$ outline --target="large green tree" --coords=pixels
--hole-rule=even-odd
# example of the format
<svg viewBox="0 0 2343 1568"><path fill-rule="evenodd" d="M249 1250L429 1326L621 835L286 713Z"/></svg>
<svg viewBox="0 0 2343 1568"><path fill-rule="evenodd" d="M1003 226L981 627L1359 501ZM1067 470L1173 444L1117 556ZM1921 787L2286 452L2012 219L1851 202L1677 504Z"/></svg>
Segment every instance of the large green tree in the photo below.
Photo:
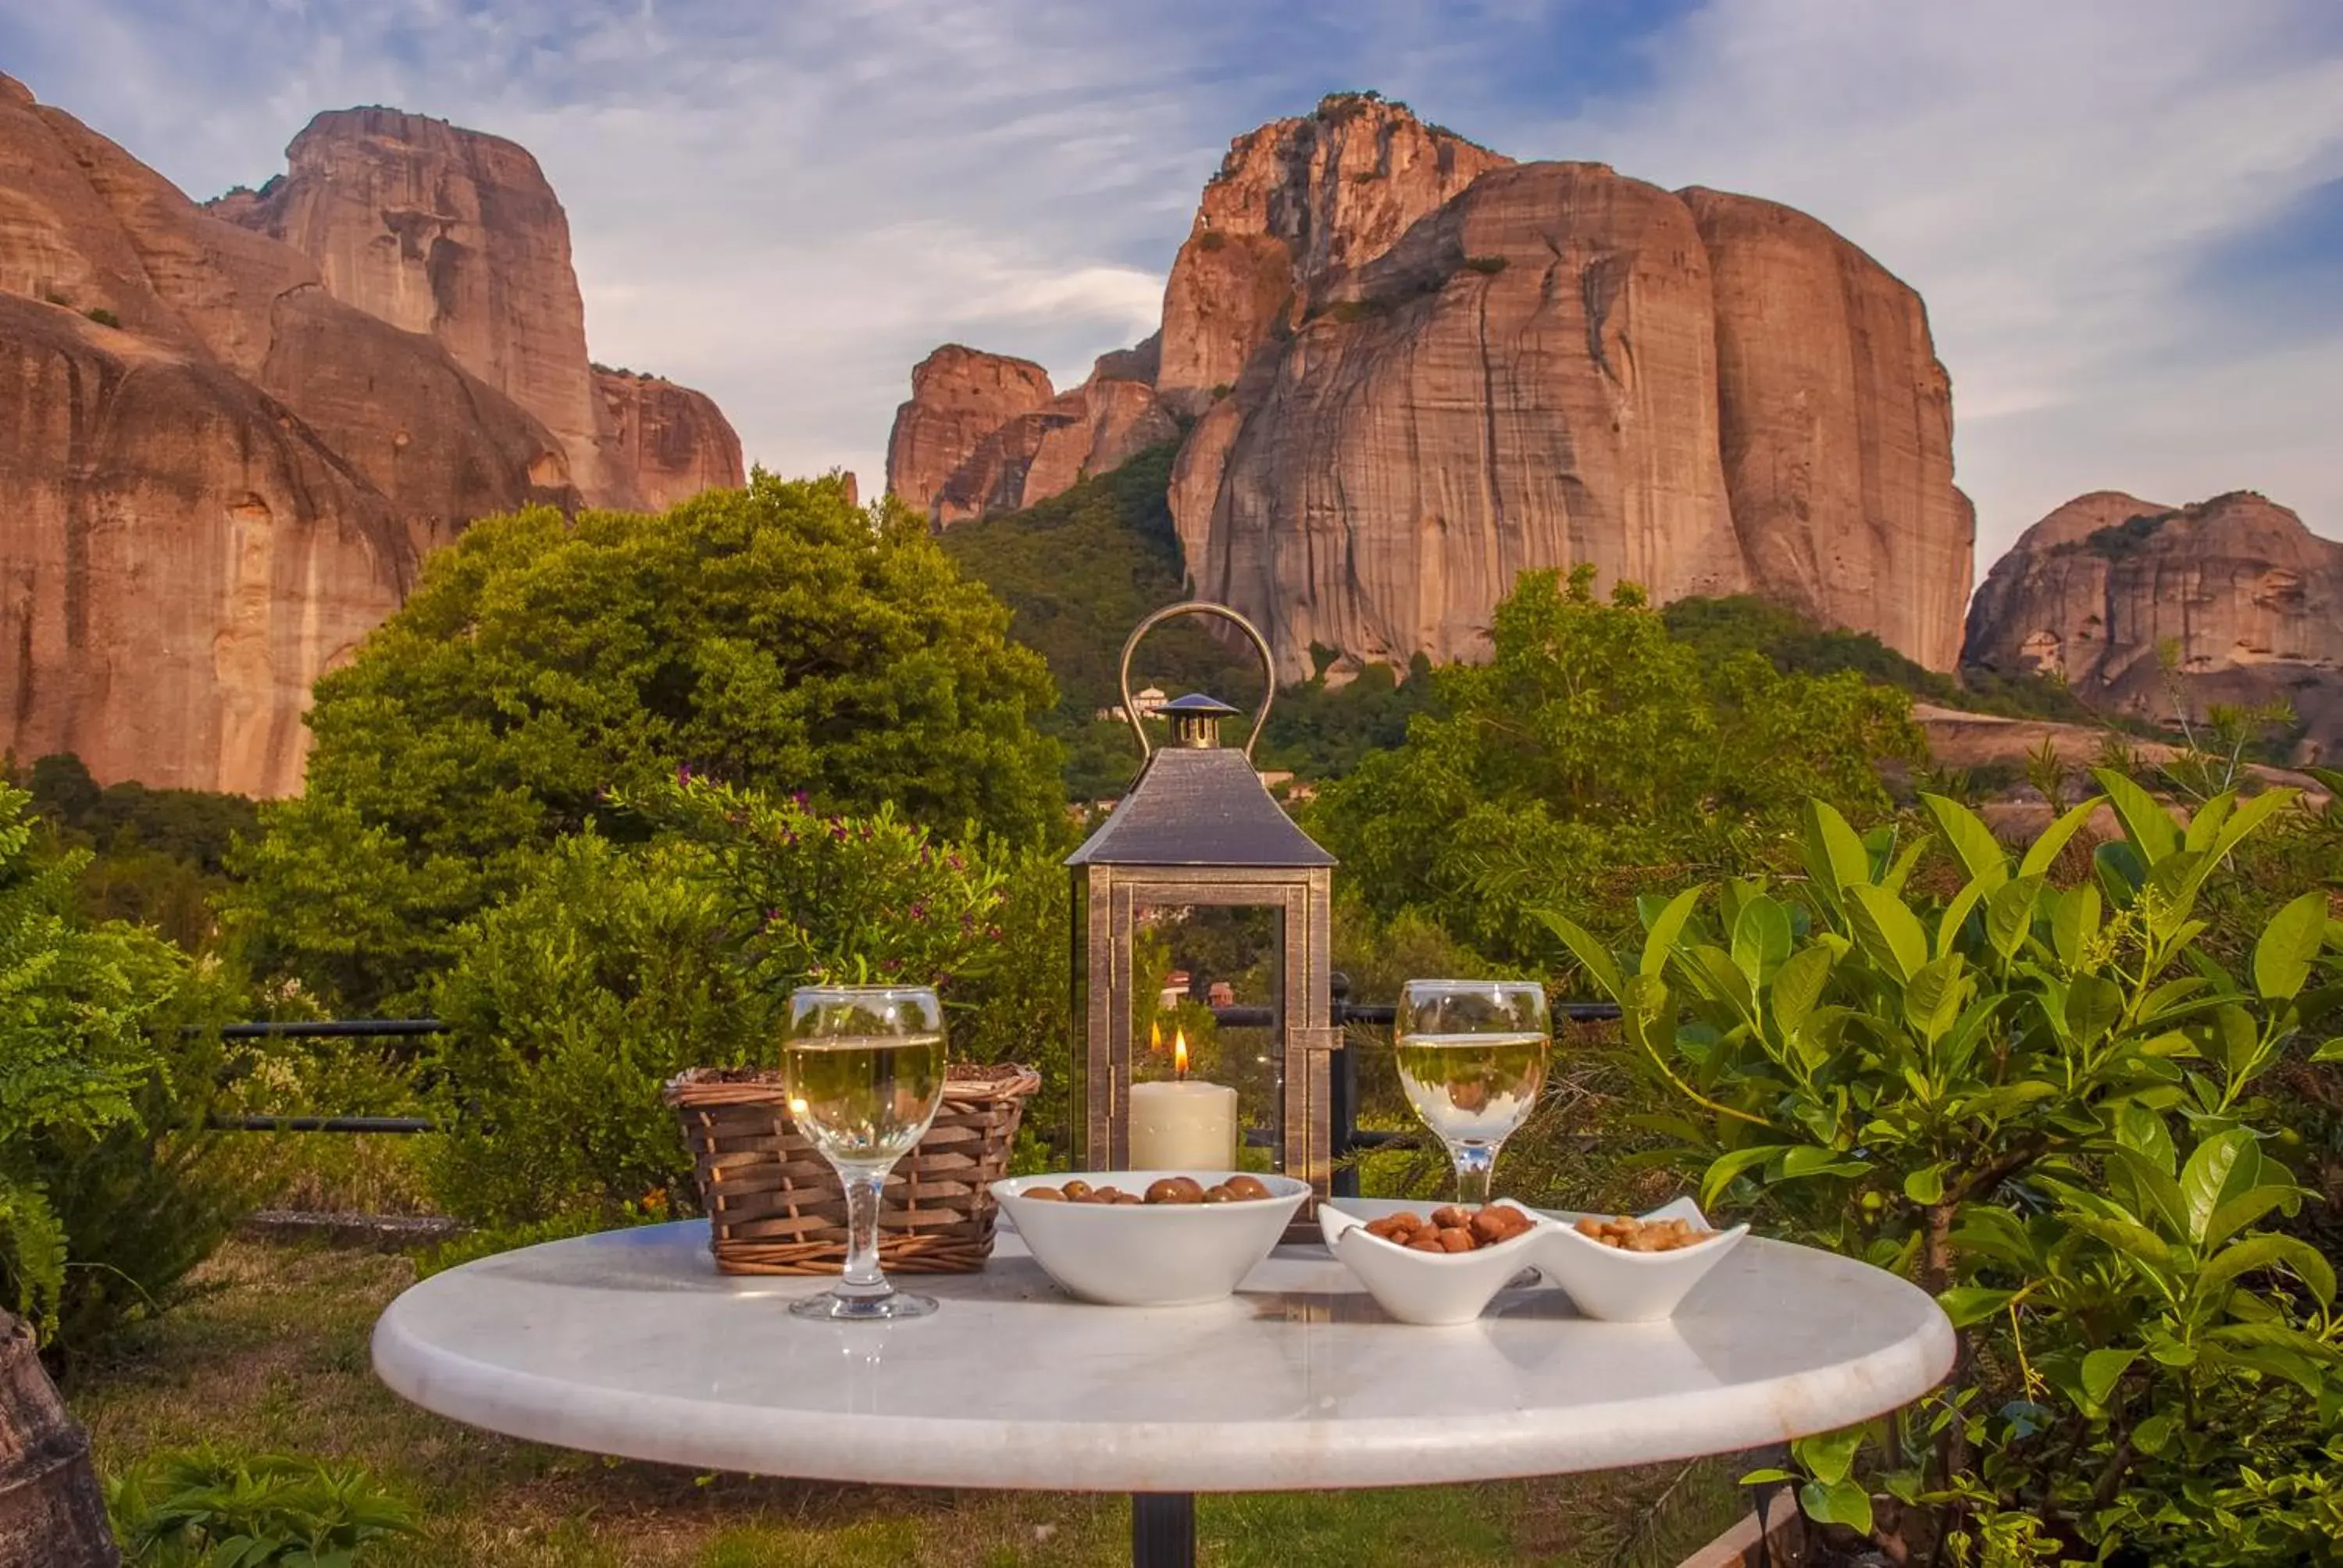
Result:
<svg viewBox="0 0 2343 1568"><path fill-rule="evenodd" d="M1754 651L1711 658L1676 638L1631 584L1597 600L1590 568L1565 578L1556 571L1525 573L1493 617L1492 661L1436 670L1440 710L1413 719L1404 746L1375 756L1326 792L1312 822L1378 917L1420 910L1492 959L1519 960L1555 950L1531 908L1559 903L1583 910L1625 905L1634 893L1700 879L1759 860L1795 827L1802 800L1816 795L1861 810L1888 807L1878 764L1923 750L1906 693L1867 684L1849 672L1821 678L1783 673Z"/></svg>
<svg viewBox="0 0 2343 1568"><path fill-rule="evenodd" d="M536 508L479 523L428 562L418 589L347 667L318 683L305 796L269 809L234 913L256 967L340 1010L411 1003L450 952L456 926L517 886L532 859L591 821L620 839L641 832L605 799L681 767L808 798L821 809L864 810L890 802L908 819L958 837L972 828L1020 843L1040 842L1061 828L1054 746L1031 727L1054 697L1042 660L1006 639L1008 611L980 585L966 580L915 519L898 508L858 508L837 478L785 482L759 473L744 490L711 492L656 516Z"/></svg>

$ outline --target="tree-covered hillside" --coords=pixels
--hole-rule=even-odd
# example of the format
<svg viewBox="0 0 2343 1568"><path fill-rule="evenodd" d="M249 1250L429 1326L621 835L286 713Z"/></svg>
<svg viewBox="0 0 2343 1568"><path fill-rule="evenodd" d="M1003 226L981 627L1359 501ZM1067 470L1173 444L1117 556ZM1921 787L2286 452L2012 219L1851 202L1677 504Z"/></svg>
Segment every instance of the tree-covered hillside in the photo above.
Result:
<svg viewBox="0 0 2343 1568"><path fill-rule="evenodd" d="M1043 654L1060 687L1060 702L1041 723L1065 744L1067 798L1087 801L1119 795L1139 760L1127 726L1095 717L1118 703L1117 660L1130 630L1149 613L1188 596L1166 495L1175 447L1167 443L1021 512L954 527L942 536L945 550L1012 608L1011 637ZM1401 678L1386 666L1370 666L1351 682L1331 687L1321 678L1281 690L1256 759L1263 768L1288 769L1311 780L1342 775L1367 753L1403 740L1409 717L1433 700L1429 681ZM1182 619L1151 632L1133 660L1133 689L1154 686L1172 696L1203 690L1251 711L1262 695L1257 659L1241 641L1216 637L1202 620Z"/></svg>

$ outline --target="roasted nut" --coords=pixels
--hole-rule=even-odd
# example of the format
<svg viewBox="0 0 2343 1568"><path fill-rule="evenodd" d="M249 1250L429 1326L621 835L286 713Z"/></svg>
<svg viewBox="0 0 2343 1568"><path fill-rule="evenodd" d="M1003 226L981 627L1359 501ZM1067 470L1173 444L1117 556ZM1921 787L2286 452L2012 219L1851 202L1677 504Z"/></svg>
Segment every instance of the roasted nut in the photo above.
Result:
<svg viewBox="0 0 2343 1568"><path fill-rule="evenodd" d="M1267 1186L1251 1175L1240 1173L1230 1176L1223 1184L1242 1200L1258 1200L1270 1198L1271 1193Z"/></svg>
<svg viewBox="0 0 2343 1568"><path fill-rule="evenodd" d="M1119 1188L1110 1184L1092 1189L1087 1196L1093 1201L1112 1202L1120 1201L1123 1195Z"/></svg>
<svg viewBox="0 0 2343 1568"><path fill-rule="evenodd" d="M1118 1193L1111 1201L1118 1205L1134 1206L1142 1204L1144 1201L1140 1195L1131 1193Z"/></svg>
<svg viewBox="0 0 2343 1568"><path fill-rule="evenodd" d="M1415 1231L1402 1244L1410 1250L1423 1251L1444 1254L1448 1250L1441 1239L1442 1232L1432 1228L1426 1227Z"/></svg>
<svg viewBox="0 0 2343 1568"><path fill-rule="evenodd" d="M1066 1194L1059 1189L1047 1186L1038 1186L1025 1190L1021 1195L1029 1199L1049 1201L1067 1201Z"/></svg>
<svg viewBox="0 0 2343 1568"><path fill-rule="evenodd" d="M1621 1250L1638 1252L1669 1251L1699 1243L1717 1232L1696 1229L1682 1219L1646 1221L1624 1215L1604 1221L1591 1216L1578 1221L1574 1228L1594 1241Z"/></svg>
<svg viewBox="0 0 2343 1568"><path fill-rule="evenodd" d="M1156 1180L1148 1186L1143 1199L1149 1204L1177 1204L1195 1202L1201 1200L1202 1189L1188 1178L1173 1177Z"/></svg>
<svg viewBox="0 0 2343 1568"><path fill-rule="evenodd" d="M1181 1201L1192 1202L1201 1201L1205 1188L1197 1179L1185 1175L1179 1175L1169 1179L1183 1196Z"/></svg>
<svg viewBox="0 0 2343 1568"><path fill-rule="evenodd" d="M1369 1222L1363 1227L1368 1233L1387 1240L1403 1240L1419 1226L1413 1215L1400 1214L1383 1217Z"/></svg>
<svg viewBox="0 0 2343 1568"><path fill-rule="evenodd" d="M1513 1211L1487 1206L1473 1215L1468 1227L1474 1239L1482 1243L1494 1244L1514 1234L1514 1227L1504 1216L1512 1214Z"/></svg>
<svg viewBox="0 0 2343 1568"><path fill-rule="evenodd" d="M1468 1229L1462 1227L1446 1227L1437 1230L1436 1234L1441 1244L1445 1251L1453 1253L1475 1250L1475 1241Z"/></svg>
<svg viewBox="0 0 2343 1568"><path fill-rule="evenodd" d="M1064 1194L1069 1200L1079 1201L1091 1197L1092 1190L1090 1184L1078 1179L1065 1182L1063 1188Z"/></svg>
<svg viewBox="0 0 2343 1568"><path fill-rule="evenodd" d="M1443 1229L1463 1228L1468 1225L1472 1212L1457 1205L1446 1205L1435 1210L1431 1216L1431 1222L1436 1227Z"/></svg>
<svg viewBox="0 0 2343 1568"><path fill-rule="evenodd" d="M1238 1201L1235 1194L1224 1185L1216 1185L1204 1191L1202 1201L1208 1204L1219 1204Z"/></svg>

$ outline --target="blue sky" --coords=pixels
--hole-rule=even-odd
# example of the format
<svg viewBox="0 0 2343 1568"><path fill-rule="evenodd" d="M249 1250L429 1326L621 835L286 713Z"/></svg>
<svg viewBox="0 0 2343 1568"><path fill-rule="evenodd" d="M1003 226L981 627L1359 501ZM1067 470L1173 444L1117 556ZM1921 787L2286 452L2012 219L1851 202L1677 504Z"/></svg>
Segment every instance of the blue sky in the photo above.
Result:
<svg viewBox="0 0 2343 1568"><path fill-rule="evenodd" d="M1096 353L1144 334L1200 188L1232 136L1336 89L1372 86L1513 156L1595 158L1668 186L1700 183L1790 201L1831 223L1923 292L1955 387L1959 479L1978 502L1980 571L2029 521L2082 490L2115 487L2169 503L2256 487L2343 537L2343 6L2333 0L1486 0L1483 3L969 0L0 0L0 65L202 196L280 170L283 146L317 109L386 102L515 137L537 153L569 210L597 357L675 376L718 397L755 458L783 473L850 467L875 488L888 424L916 358L946 339L1037 357L1069 385Z"/></svg>

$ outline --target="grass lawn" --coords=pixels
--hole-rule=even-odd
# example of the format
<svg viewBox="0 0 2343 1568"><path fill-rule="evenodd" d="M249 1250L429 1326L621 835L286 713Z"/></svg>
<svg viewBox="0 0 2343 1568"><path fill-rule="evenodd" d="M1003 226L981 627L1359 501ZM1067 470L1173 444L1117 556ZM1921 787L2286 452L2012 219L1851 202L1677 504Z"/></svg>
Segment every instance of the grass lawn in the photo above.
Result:
<svg viewBox="0 0 2343 1568"><path fill-rule="evenodd" d="M368 1561L381 1568L820 1568L904 1563L987 1567L1111 1564L1127 1561L1128 1506L1121 1497L860 1486L717 1475L570 1452L488 1435L406 1405L372 1379L367 1342L377 1313L415 1274L404 1255L236 1241L205 1267L204 1293L152 1326L132 1356L85 1375L66 1392L109 1473L157 1450L201 1444L360 1461L420 1506L426 1534ZM1534 1563L1644 1565L1670 1563L1727 1523L1736 1510L1731 1461L1573 1478L1367 1493L1208 1497L1200 1502L1201 1559L1217 1568L1271 1568L1321 1563L1355 1568Z"/></svg>

